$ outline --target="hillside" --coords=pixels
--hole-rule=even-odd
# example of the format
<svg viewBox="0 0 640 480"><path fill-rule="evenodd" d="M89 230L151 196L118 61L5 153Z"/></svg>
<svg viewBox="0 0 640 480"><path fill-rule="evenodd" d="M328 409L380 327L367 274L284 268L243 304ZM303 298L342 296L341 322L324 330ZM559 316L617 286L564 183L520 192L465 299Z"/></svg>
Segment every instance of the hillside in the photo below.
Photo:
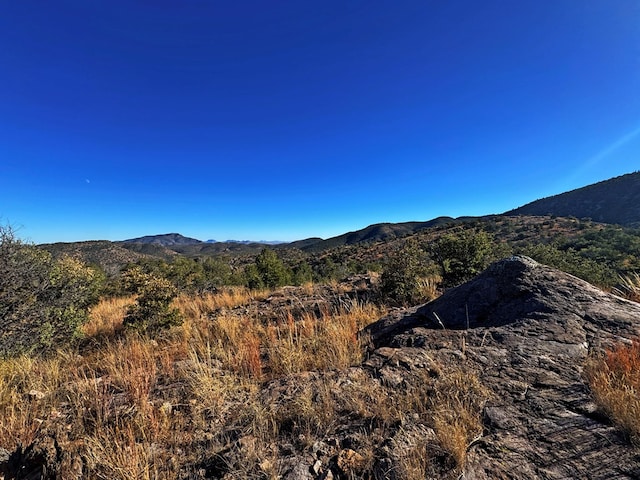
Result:
<svg viewBox="0 0 640 480"><path fill-rule="evenodd" d="M63 255L67 255L78 258L87 263L100 266L109 275L116 275L125 264L135 262L147 256L145 253L132 250L109 241L84 241L78 242L43 244L39 246L49 252L55 257L59 257ZM158 253L156 250L155 255L156 257Z"/></svg>
<svg viewBox="0 0 640 480"><path fill-rule="evenodd" d="M629 227L640 227L640 171L610 179L557 195L535 201L505 213L505 215L551 215L567 217L588 218L598 222L623 225Z"/></svg>

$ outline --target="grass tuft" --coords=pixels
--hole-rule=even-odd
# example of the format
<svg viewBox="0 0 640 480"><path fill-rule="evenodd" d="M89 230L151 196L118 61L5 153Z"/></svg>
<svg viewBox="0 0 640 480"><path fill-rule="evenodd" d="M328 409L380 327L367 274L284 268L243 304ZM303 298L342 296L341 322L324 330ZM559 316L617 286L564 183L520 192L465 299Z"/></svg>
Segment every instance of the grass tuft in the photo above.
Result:
<svg viewBox="0 0 640 480"><path fill-rule="evenodd" d="M618 286L614 289L614 293L625 298L636 302L640 302L640 273L634 273L627 275L623 275L619 277L619 282Z"/></svg>
<svg viewBox="0 0 640 480"><path fill-rule="evenodd" d="M632 443L640 445L640 340L635 340L627 345L620 345L610 350L606 351L604 356L588 363L585 369L585 373L596 402L610 419L622 429L628 436Z"/></svg>

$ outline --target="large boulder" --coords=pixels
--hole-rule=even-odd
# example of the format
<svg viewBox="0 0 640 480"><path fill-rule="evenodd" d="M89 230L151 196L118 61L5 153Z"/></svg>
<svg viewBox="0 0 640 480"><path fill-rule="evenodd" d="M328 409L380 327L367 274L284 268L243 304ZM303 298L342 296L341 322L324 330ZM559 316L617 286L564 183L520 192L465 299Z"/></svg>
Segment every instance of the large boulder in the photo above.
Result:
<svg viewBox="0 0 640 480"><path fill-rule="evenodd" d="M382 368L383 375L391 379L401 377L407 368L408 362L389 363L390 349L394 349L394 358L408 357L420 349L444 364L456 362L479 373L480 381L493 392L484 409L485 434L469 447L464 477L468 479L516 478L521 479L640 478L640 451L630 445L621 433L597 410L583 376L583 367L589 356L615 343L626 342L640 334L640 305L604 292L577 278L524 257L517 256L495 263L473 280L447 292L439 298L423 306L388 316L368 327L374 349L368 363L373 369Z"/></svg>

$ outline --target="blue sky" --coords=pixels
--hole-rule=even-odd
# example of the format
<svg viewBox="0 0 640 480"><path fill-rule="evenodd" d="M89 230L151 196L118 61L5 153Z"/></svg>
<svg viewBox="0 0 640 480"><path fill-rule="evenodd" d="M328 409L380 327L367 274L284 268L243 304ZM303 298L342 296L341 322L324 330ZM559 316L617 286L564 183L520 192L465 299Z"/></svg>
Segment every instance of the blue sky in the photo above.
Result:
<svg viewBox="0 0 640 480"><path fill-rule="evenodd" d="M0 3L0 223L18 228L18 236L37 243L94 239L115 240L174 231L201 239L293 240L313 236L330 237L374 223L426 220L443 215L455 216L499 213L540 198L640 169L640 4L635 0L558 0L282 1L22 0Z"/></svg>

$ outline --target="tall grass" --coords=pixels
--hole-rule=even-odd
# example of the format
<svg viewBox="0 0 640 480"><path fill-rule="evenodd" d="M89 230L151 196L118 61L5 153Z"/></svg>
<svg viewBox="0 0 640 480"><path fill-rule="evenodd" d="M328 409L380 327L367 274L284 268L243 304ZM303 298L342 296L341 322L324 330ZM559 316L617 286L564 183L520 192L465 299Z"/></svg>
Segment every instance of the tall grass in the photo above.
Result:
<svg viewBox="0 0 640 480"><path fill-rule="evenodd" d="M628 275L624 275L619 277L619 281L618 286L614 288L614 292L618 295L628 299L636 302L640 302L640 274L636 272Z"/></svg>
<svg viewBox="0 0 640 480"><path fill-rule="evenodd" d="M91 309L88 322L82 328L82 333L88 337L107 337L113 335L122 328L122 323L128 307L134 303L135 299L132 295L128 297L116 297L103 299Z"/></svg>
<svg viewBox="0 0 640 480"><path fill-rule="evenodd" d="M603 410L629 437L634 444L640 445L640 340L635 339L631 344L617 346L610 350L606 351L604 356L587 364L585 372L589 385L597 403Z"/></svg>

